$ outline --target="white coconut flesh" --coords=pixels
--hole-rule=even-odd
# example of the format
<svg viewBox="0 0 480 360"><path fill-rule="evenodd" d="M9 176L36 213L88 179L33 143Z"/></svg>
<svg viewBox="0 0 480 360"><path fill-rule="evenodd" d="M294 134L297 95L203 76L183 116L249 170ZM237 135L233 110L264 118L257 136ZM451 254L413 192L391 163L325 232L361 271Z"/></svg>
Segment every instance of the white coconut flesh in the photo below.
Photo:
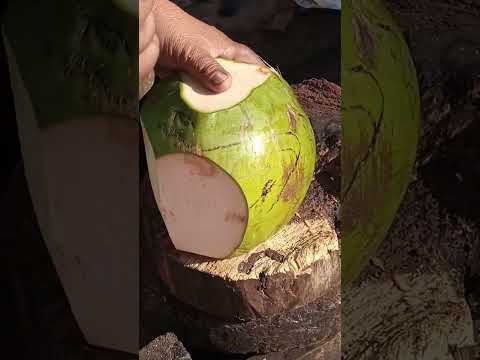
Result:
<svg viewBox="0 0 480 360"><path fill-rule="evenodd" d="M135 286L138 276L138 239L138 226L134 223L138 212L138 194L133 190L139 178L134 175L138 168L138 128L133 120L97 116L89 119L85 118L66 120L33 135L39 138L41 147L28 150L39 152L42 169L29 181L41 179L44 185L40 193L33 193L34 198L45 194L45 201L36 201L36 213L47 219L47 234L42 225L42 232L77 319L88 340L93 344L131 351L134 347L138 321L137 312L130 310L138 307ZM102 324L109 324L120 317L122 322L120 326L112 331ZM95 294L99 297L85 297L86 293ZM100 311L100 316L94 312Z"/></svg>
<svg viewBox="0 0 480 360"><path fill-rule="evenodd" d="M219 58L217 60L221 66L231 74L232 80L231 88L221 93L213 93L205 89L197 82L192 79L186 74L182 74L182 82L180 85L180 94L183 100L193 109L202 113L211 113L231 108L239 103L249 96L254 89L261 85L268 79L272 72L268 67L258 65L235 62Z"/></svg>
<svg viewBox="0 0 480 360"><path fill-rule="evenodd" d="M231 255L241 243L243 239L248 220L248 208L246 200L238 184L224 171L210 160L189 153L174 153L155 159L151 145L146 137L146 151L151 183L157 204L173 244L177 250L183 251L213 258L223 259Z"/></svg>

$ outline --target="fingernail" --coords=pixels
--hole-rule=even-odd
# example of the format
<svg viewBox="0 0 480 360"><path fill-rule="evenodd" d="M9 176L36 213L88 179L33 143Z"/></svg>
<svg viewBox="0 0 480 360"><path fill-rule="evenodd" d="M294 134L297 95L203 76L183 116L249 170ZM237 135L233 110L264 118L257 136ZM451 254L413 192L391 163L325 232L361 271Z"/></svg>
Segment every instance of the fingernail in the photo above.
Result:
<svg viewBox="0 0 480 360"><path fill-rule="evenodd" d="M149 73L146 78L140 81L139 92L139 98L142 99L148 91L152 88L155 81L155 74L153 71Z"/></svg>
<svg viewBox="0 0 480 360"><path fill-rule="evenodd" d="M222 72L218 71L214 73L211 79L212 83L215 85L220 85L227 80L228 76L228 75Z"/></svg>

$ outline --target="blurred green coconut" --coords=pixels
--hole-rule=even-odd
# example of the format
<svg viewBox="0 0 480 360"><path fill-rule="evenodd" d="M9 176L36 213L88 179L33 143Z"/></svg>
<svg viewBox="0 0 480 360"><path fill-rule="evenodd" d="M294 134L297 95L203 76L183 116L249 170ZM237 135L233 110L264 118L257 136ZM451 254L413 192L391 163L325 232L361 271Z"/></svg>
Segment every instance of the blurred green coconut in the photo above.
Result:
<svg viewBox="0 0 480 360"><path fill-rule="evenodd" d="M343 101L342 123L343 127L342 154L342 218L341 223L342 245L342 282L347 283L355 279L376 251L388 232L411 179L415 161L420 119L419 93L415 69L409 50L400 30L385 7L382 0L345 0L342 9L342 73Z"/></svg>

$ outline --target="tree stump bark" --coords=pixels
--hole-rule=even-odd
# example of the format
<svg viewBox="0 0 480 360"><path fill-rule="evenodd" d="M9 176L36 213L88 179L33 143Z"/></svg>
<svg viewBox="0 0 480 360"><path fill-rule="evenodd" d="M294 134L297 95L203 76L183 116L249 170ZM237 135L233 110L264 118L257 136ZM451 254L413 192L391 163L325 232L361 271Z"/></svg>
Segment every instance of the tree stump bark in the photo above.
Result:
<svg viewBox="0 0 480 360"><path fill-rule="evenodd" d="M139 351L139 360L192 360L190 355L186 350L181 342L177 338L174 334L168 333L155 339L146 346Z"/></svg>
<svg viewBox="0 0 480 360"><path fill-rule="evenodd" d="M339 351L341 344L341 334L340 331L337 335L327 342L319 344L313 344L301 349L295 349L284 352L278 352L265 355L257 355L249 358L246 360L293 360L291 359L300 360L337 360L341 357Z"/></svg>
<svg viewBox="0 0 480 360"><path fill-rule="evenodd" d="M338 208L340 133L340 89L335 85L322 80L310 80L294 87L299 99L312 122L317 138L318 161L315 177L304 202L294 219L268 241L242 256L229 259L217 260L180 252L174 249L155 203L148 179L145 179L142 190L142 254L149 259L150 271L158 274L163 286L163 296L175 317L169 322L176 325L175 332L187 346L201 347L226 353L259 353L282 352L316 343L321 345L330 341L340 332L340 256L338 235L336 231L336 217ZM158 287L158 279L147 274L150 278L146 283L146 287ZM337 346L331 353L341 354Z"/></svg>
<svg viewBox="0 0 480 360"><path fill-rule="evenodd" d="M418 180L411 185L396 221L382 247L361 279L350 287L342 289L342 353L345 359L364 359L379 358L388 360L429 359L453 359L453 348L462 348L475 345L472 318L465 297L463 282L468 255L464 248L478 241L479 229L473 223L451 214L442 208L422 181Z"/></svg>

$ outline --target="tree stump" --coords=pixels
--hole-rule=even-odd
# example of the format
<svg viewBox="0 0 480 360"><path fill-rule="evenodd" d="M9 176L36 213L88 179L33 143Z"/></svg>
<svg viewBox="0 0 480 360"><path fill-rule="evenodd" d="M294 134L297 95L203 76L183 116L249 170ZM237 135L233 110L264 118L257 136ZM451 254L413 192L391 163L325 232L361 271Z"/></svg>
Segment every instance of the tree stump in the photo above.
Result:
<svg viewBox="0 0 480 360"><path fill-rule="evenodd" d="M443 209L422 181L418 180L412 183L395 222L381 248L363 276L352 287L342 289L342 354L346 360L370 359L373 355L385 360L434 359L455 359L452 354L454 348L463 348L475 345L471 315L465 297L463 282L468 255L465 249L479 240L479 229L473 223L454 215Z"/></svg>
<svg viewBox="0 0 480 360"><path fill-rule="evenodd" d="M176 326L175 332L187 346L201 347L226 353L265 353L286 351L316 343L320 346L338 336L340 323L340 256L338 235L336 229L336 216L338 207L340 130L340 88L323 80L310 80L294 87L299 99L312 122L317 138L318 161L315 177L304 202L293 220L271 238L247 254L230 259L216 260L180 252L174 249L155 203L149 181L145 178L142 189L142 254L150 265L150 271L159 275L163 289L163 303L171 307L174 318L169 321ZM151 276L145 286L155 287L159 279ZM339 347L335 347L336 353L340 353Z"/></svg>
<svg viewBox="0 0 480 360"><path fill-rule="evenodd" d="M294 359L297 360L337 360L341 357L339 351L341 344L341 333L339 333L333 338L325 343L309 345L305 348L289 350L290 351L273 353L266 355L257 355L249 358L246 360L290 360Z"/></svg>

